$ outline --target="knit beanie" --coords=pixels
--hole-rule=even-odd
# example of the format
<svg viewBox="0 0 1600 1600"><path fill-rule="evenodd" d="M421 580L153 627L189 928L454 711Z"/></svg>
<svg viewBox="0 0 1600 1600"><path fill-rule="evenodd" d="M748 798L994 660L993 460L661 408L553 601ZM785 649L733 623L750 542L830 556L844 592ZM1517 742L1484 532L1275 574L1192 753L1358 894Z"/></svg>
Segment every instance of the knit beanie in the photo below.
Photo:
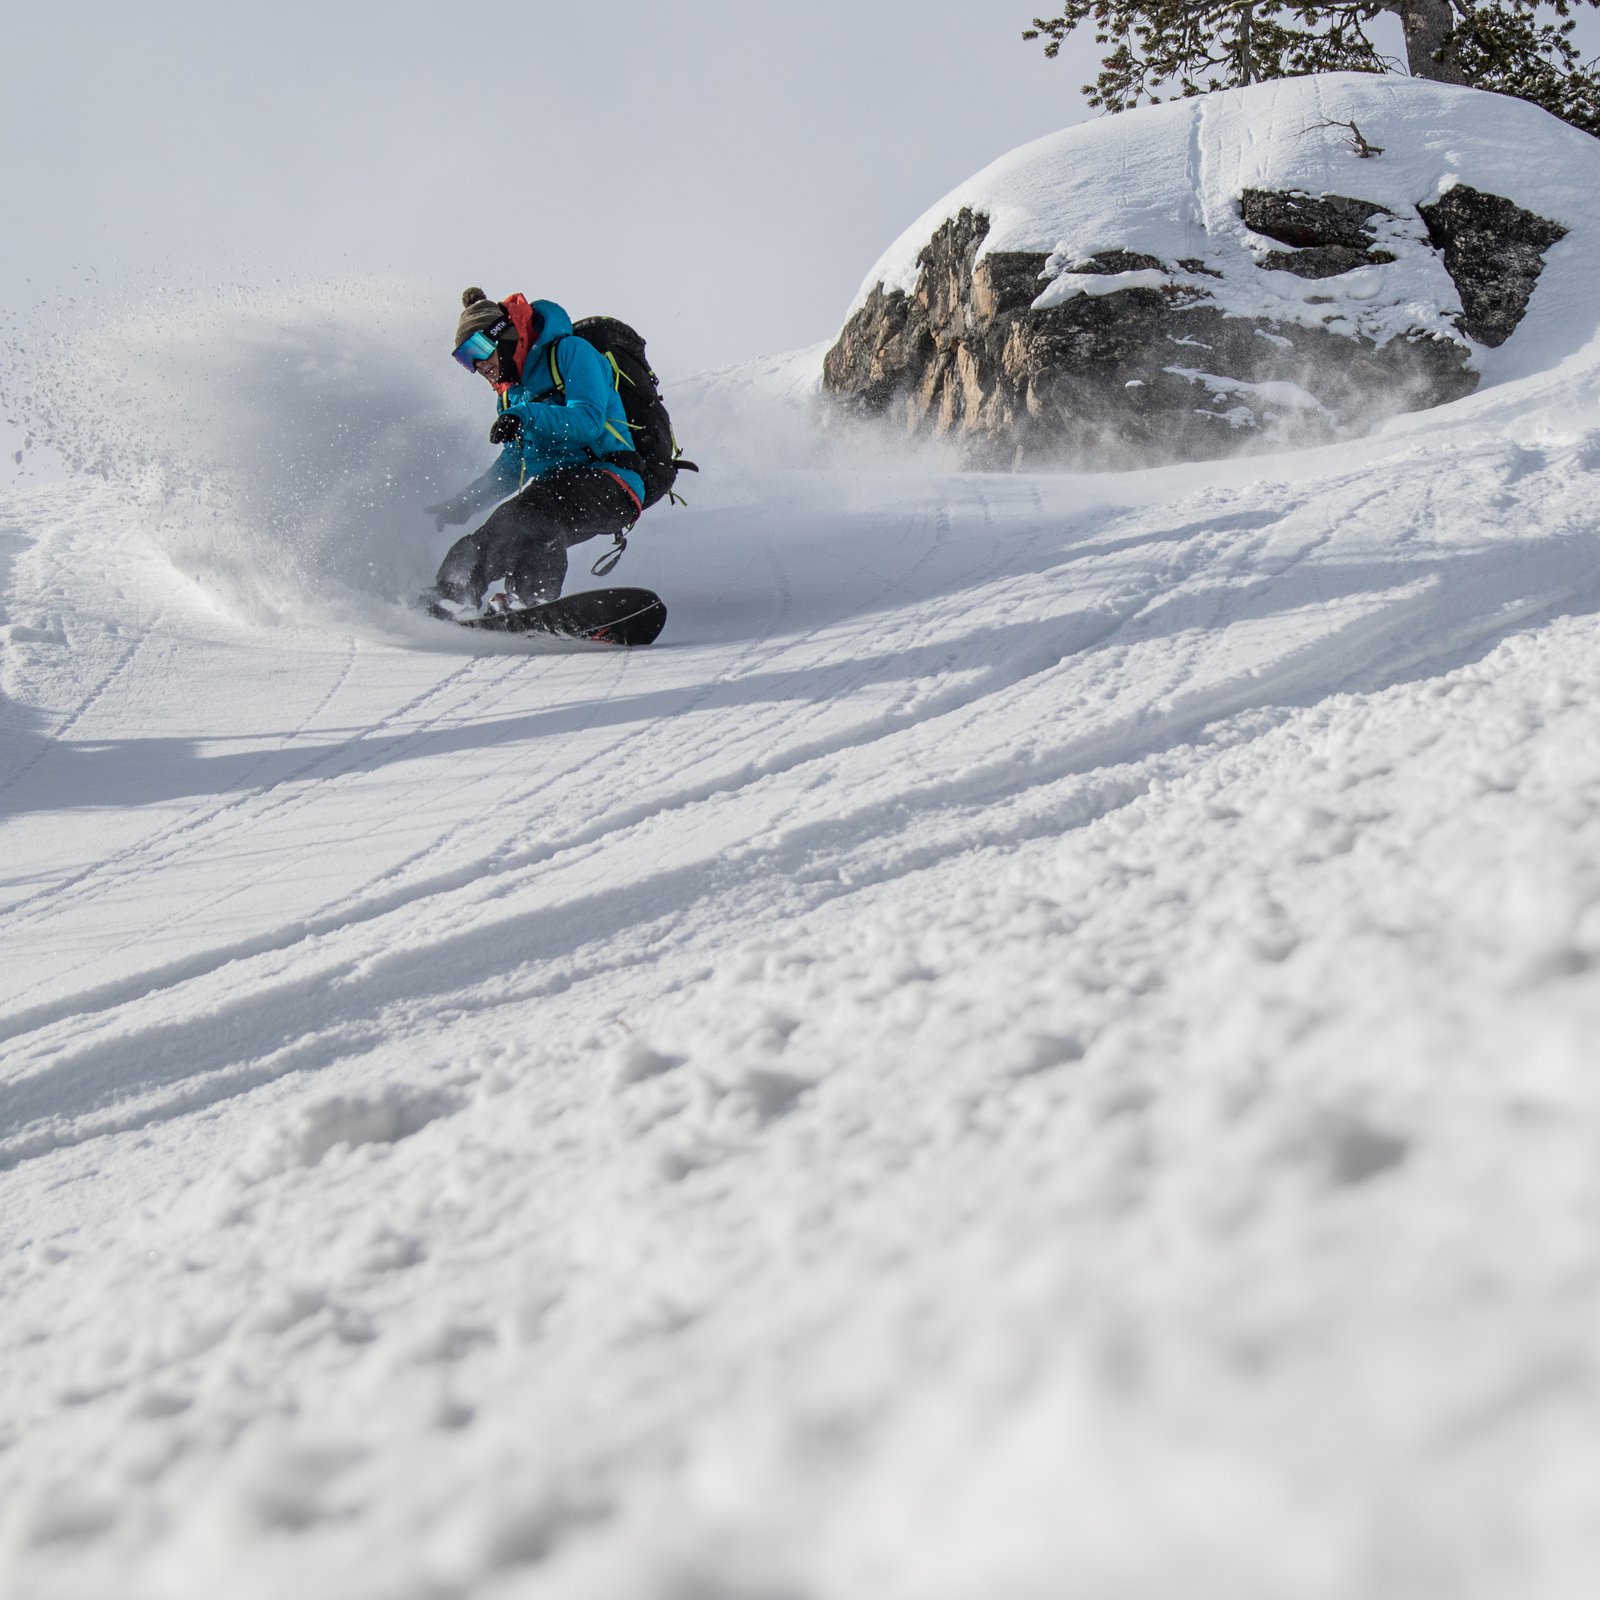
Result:
<svg viewBox="0 0 1600 1600"><path fill-rule="evenodd" d="M507 323L507 312L502 304L489 300L482 288L469 287L462 293L463 310L457 324L455 340L457 348L475 332L482 331L497 339L503 334L509 331L509 327L501 327L496 331L497 325Z"/></svg>

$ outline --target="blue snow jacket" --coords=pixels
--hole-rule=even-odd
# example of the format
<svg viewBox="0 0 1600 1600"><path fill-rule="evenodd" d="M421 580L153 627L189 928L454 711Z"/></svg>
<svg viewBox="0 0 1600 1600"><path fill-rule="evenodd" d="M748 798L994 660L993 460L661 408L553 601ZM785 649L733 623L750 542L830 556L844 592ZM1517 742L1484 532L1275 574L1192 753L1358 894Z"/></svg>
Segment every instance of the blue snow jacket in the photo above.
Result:
<svg viewBox="0 0 1600 1600"><path fill-rule="evenodd" d="M635 449L610 363L586 339L572 335L571 317L560 305L548 300L531 301L536 339L524 360L520 382L505 389L499 396L499 411L516 415L522 426L521 440L505 443L493 465L455 498L455 507L466 517L516 492L532 480L568 466L597 466L616 475L641 503L645 490L640 474L605 458ZM558 386L551 372L552 348L562 383Z"/></svg>

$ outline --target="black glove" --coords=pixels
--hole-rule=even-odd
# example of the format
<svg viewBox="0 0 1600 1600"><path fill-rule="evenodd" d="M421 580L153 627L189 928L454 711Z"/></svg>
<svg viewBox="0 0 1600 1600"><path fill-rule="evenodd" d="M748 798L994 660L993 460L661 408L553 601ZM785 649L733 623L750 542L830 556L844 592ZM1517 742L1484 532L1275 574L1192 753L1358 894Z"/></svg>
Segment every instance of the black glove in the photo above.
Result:
<svg viewBox="0 0 1600 1600"><path fill-rule="evenodd" d="M508 412L503 412L497 416L489 431L489 443L500 444L519 441L522 435L522 421L516 414Z"/></svg>
<svg viewBox="0 0 1600 1600"><path fill-rule="evenodd" d="M449 500L424 508L425 513L434 517L436 532L442 533L447 524L460 524L466 520L466 513L460 509L455 500Z"/></svg>

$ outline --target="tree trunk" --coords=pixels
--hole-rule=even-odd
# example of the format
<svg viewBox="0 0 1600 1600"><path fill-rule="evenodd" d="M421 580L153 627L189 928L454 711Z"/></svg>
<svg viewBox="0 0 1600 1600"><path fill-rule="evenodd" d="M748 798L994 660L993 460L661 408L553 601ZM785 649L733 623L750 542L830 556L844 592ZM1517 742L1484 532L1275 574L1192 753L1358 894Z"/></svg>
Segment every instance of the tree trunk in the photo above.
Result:
<svg viewBox="0 0 1600 1600"><path fill-rule="evenodd" d="M1456 63L1453 50L1454 18L1450 0L1397 0L1384 8L1399 15L1403 23L1409 70L1415 76L1445 83L1464 84L1467 80Z"/></svg>

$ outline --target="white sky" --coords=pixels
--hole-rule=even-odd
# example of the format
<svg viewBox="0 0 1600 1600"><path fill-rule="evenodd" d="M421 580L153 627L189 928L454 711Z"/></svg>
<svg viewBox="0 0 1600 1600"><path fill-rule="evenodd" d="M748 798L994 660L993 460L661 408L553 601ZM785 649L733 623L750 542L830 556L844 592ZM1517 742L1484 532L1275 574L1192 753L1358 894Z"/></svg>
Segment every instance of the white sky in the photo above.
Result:
<svg viewBox="0 0 1600 1600"><path fill-rule="evenodd" d="M889 242L932 201L1010 147L1088 116L1077 89L1094 72L1089 41L1054 63L1020 37L1042 0L813 0L800 7L748 0L625 0L468 7L418 0L233 5L89 2L11 7L0 57L1 307L16 311L82 288L90 268L103 288L156 275L191 293L239 279L399 276L437 289L445 328L465 283L556 298L575 312L613 310L644 328L658 369L672 375L807 344L832 334L866 271Z"/></svg>
<svg viewBox="0 0 1600 1600"><path fill-rule="evenodd" d="M445 324L463 284L556 297L575 311L611 309L643 325L659 367L676 373L807 344L833 332L866 269L901 228L962 177L1018 143L1082 118L1081 72L1020 40L1035 0L817 0L795 7L738 0L617 0L498 8L409 1L246 6L120 3L13 8L0 58L0 213L13 221L0 275L0 297L12 308L44 298L92 265L102 285L155 269L191 287L216 278L393 274L438 285Z"/></svg>

